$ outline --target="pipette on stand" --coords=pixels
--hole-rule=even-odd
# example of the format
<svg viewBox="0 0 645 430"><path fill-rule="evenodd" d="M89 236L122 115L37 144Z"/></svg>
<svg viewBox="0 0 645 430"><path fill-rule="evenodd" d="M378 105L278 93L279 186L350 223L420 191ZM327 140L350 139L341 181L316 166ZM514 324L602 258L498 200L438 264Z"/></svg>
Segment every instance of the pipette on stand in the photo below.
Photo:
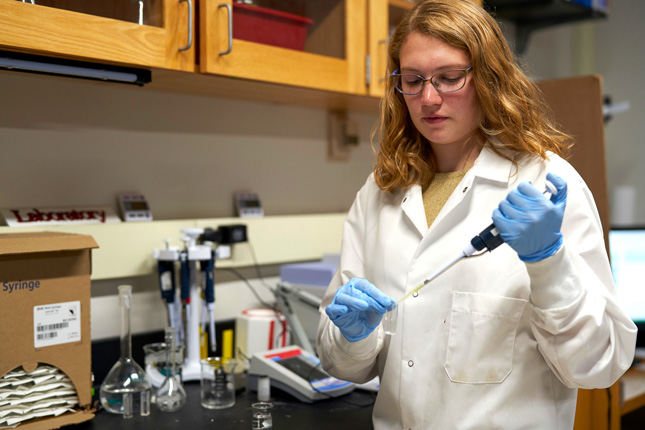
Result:
<svg viewBox="0 0 645 430"><path fill-rule="evenodd" d="M159 259L158 264L159 279L162 299L167 303L169 326L176 328L177 326L175 307L176 284L175 283L175 272L174 261L163 260Z"/></svg>
<svg viewBox="0 0 645 430"><path fill-rule="evenodd" d="M189 325L187 322L190 315L190 272L187 251L181 253L180 258L180 293L181 301L184 307L184 314L186 317L186 324L182 324L185 328L184 339L187 339L189 335ZM182 238L183 242L188 238ZM180 317L183 322L183 317Z"/></svg>
<svg viewBox="0 0 645 430"><path fill-rule="evenodd" d="M200 267L202 272L204 283L204 294L206 306L208 310L210 326L209 325L211 351L215 352L217 346L216 342L215 331L214 306L215 299L214 284L214 270L215 252L214 249L211 253L211 258L208 260L200 260Z"/></svg>
<svg viewBox="0 0 645 430"><path fill-rule="evenodd" d="M161 298L165 301L168 308L168 322L171 327L176 327L175 314L175 291L176 287L175 282L175 260L177 260L178 254L176 247L170 247L170 239L164 239L165 248L160 251L155 251L155 257L157 260L157 268L159 275L159 287L161 291Z"/></svg>
<svg viewBox="0 0 645 430"><path fill-rule="evenodd" d="M178 304L176 298L177 293L176 288L176 276L175 263L179 258L179 252L178 248L174 246L170 246L170 238L164 239L165 247L160 250L154 250L154 257L158 262L159 285L162 299L167 303L169 326L177 329L179 334L181 331L181 322L179 316Z"/></svg>
<svg viewBox="0 0 645 430"><path fill-rule="evenodd" d="M215 249L211 249L211 256L206 269L206 273L204 285L205 295L204 293L205 299L209 313L210 323L210 337L211 349L214 353L217 346L215 332L214 305L215 301L214 278L215 261L217 257L217 253ZM211 246L215 243L221 243L222 235L218 228L216 231L211 228L206 228L199 237L199 241L205 245ZM201 270L204 270L203 265Z"/></svg>
<svg viewBox="0 0 645 430"><path fill-rule="evenodd" d="M397 301L397 305L413 294L420 290L437 277L463 258L467 258L473 256L477 251L481 251L485 248L490 252L498 247L504 242L500 235L494 223L493 223L477 235L473 237L468 245L462 250L460 254L443 267L437 271ZM553 194L557 193L557 189L550 181L546 181L546 189L543 194Z"/></svg>

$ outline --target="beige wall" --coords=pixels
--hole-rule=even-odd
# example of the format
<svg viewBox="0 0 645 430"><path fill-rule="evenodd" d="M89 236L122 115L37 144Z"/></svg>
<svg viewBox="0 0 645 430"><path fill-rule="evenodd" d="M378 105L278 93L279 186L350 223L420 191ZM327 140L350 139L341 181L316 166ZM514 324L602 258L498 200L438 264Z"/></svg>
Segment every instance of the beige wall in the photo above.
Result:
<svg viewBox="0 0 645 430"><path fill-rule="evenodd" d="M355 194L370 172L372 159L368 135L376 115L351 113L359 125L360 145L354 151L349 162L331 162L326 159L326 110L154 92L139 88L0 72L0 184L0 207L59 206L79 204L116 206L116 197L120 192L139 191L147 197L156 219L204 218L234 216L233 193L240 190L252 190L259 193L267 215L301 214L347 211Z"/></svg>

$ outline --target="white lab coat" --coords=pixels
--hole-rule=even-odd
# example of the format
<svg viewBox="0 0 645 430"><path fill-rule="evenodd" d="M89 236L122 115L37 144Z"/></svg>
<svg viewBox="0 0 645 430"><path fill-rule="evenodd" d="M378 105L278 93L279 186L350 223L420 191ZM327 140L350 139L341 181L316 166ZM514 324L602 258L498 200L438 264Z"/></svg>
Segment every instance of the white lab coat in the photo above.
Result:
<svg viewBox="0 0 645 430"><path fill-rule="evenodd" d="M562 228L565 244L555 255L537 263L523 263L506 243L490 253L459 262L399 306L397 333L386 337L380 326L364 340L350 344L322 311L318 334L318 349L323 368L335 377L360 383L380 375L381 385L372 415L375 429L463 430L474 429L572 429L578 388L610 387L632 363L637 328L618 305L604 243L600 221L590 189L570 164L553 154L549 161L513 154L520 163L519 170L486 146L428 229L420 185L392 194L379 190L371 174L358 194L345 221L340 264L323 300L321 311L330 303L337 288L354 277L363 277L397 300L459 254L473 236L489 225L494 208L522 181L530 181L542 190L549 170L568 182L568 196Z"/></svg>

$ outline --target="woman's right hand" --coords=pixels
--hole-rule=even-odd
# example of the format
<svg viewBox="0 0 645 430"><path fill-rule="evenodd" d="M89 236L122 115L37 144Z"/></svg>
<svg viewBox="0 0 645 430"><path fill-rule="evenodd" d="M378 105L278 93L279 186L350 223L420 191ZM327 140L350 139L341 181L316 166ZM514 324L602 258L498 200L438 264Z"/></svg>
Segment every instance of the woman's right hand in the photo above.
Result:
<svg viewBox="0 0 645 430"><path fill-rule="evenodd" d="M386 295L367 280L359 278L353 278L338 289L331 304L325 309L326 313L348 341L355 342L366 338L379 324L387 309L396 303L394 299Z"/></svg>

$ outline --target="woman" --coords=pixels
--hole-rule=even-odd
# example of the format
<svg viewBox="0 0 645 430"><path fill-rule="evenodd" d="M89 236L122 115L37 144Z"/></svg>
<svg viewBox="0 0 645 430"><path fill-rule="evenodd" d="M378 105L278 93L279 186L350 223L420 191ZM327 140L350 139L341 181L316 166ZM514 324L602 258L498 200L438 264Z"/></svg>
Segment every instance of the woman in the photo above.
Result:
<svg viewBox="0 0 645 430"><path fill-rule="evenodd" d="M573 427L577 389L608 387L618 379L633 361L636 328L618 305L603 241L602 229L592 195L581 177L562 157L570 145L570 137L556 129L548 119L535 85L519 70L496 22L480 7L467 0L430 0L417 3L396 29L389 46L389 69L392 73L381 107L379 151L374 171L356 197L345 223L340 265L323 301L317 345L323 368L335 377L360 383L379 376L381 383L373 414L375 429L564 429ZM380 321L387 308L460 253L473 236L491 224L491 217L506 244L479 256L463 259L399 305L396 334L385 336ZM542 195L547 177L558 190L551 195Z"/></svg>

